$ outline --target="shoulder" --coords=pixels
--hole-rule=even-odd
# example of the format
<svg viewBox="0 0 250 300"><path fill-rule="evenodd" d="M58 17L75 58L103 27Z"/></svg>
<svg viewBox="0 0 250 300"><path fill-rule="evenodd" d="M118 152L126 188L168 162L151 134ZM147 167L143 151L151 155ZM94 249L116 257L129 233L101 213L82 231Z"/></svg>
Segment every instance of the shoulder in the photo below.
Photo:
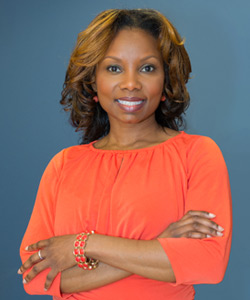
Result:
<svg viewBox="0 0 250 300"><path fill-rule="evenodd" d="M185 145L187 164L189 172L192 170L212 170L217 171L222 170L223 172L227 172L227 170L223 155L219 147L214 140L207 136L193 135L188 134L184 133L183 142Z"/></svg>
<svg viewBox="0 0 250 300"><path fill-rule="evenodd" d="M209 137L205 136L188 134L187 133L183 133L182 138L182 142L186 149L187 155L188 156L202 153L203 155L206 154L215 154L222 155L219 147L214 140Z"/></svg>
<svg viewBox="0 0 250 300"><path fill-rule="evenodd" d="M92 151L90 150L91 148L91 143L89 144L72 146L67 148L62 149L62 150L53 156L49 163L49 167L50 165L53 167L58 171L60 171L67 163L81 159L87 155L91 155Z"/></svg>

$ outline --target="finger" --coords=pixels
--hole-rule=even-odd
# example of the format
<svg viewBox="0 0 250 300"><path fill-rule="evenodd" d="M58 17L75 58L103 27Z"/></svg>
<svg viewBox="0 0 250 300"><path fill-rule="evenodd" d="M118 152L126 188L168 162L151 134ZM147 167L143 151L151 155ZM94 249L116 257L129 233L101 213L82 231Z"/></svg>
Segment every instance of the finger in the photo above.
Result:
<svg viewBox="0 0 250 300"><path fill-rule="evenodd" d="M223 233L209 226L196 222L194 222L189 224L176 228L173 233L175 237L186 237L186 234L190 232L196 233L200 233L201 235L218 236L223 236ZM200 238L204 238L203 236Z"/></svg>
<svg viewBox="0 0 250 300"><path fill-rule="evenodd" d="M46 278L44 289L46 291L48 290L53 282L53 281L58 273L58 271L52 269L48 274Z"/></svg>
<svg viewBox="0 0 250 300"><path fill-rule="evenodd" d="M202 239L212 237L209 235L203 233L197 232L188 231L190 232L186 232L184 236L183 237L195 239Z"/></svg>
<svg viewBox="0 0 250 300"><path fill-rule="evenodd" d="M43 240L39 241L36 243L30 245L25 248L26 251L35 251L45 247L48 245L48 240Z"/></svg>
<svg viewBox="0 0 250 300"><path fill-rule="evenodd" d="M42 261L34 265L30 272L27 274L23 280L23 284L27 284L28 283L32 280L42 271L48 267L46 261Z"/></svg>
<svg viewBox="0 0 250 300"><path fill-rule="evenodd" d="M25 271L29 269L34 265L41 261L41 260L40 256L43 258L43 259L45 258L45 254L42 254L42 252L39 257L38 252L30 256L28 260L24 262L22 266L20 268L18 272L20 274L24 273Z"/></svg>
<svg viewBox="0 0 250 300"><path fill-rule="evenodd" d="M216 216L215 214L205 211L189 210L187 213L187 215L196 216L198 216L211 219L211 218L215 218Z"/></svg>
<svg viewBox="0 0 250 300"><path fill-rule="evenodd" d="M195 231L207 234L214 236L222 236L223 234L222 232L224 229L214 222L207 219L202 218L197 216L193 216L188 220L186 222L185 229L189 231Z"/></svg>
<svg viewBox="0 0 250 300"><path fill-rule="evenodd" d="M200 225L198 224L201 224L215 230L219 232L223 232L224 230L225 229L213 221L206 218L202 217L198 215L189 215L188 217L177 222L176 223L177 226L183 226L191 224L194 226L194 229Z"/></svg>
<svg viewBox="0 0 250 300"><path fill-rule="evenodd" d="M191 217L202 217L207 219L211 219L211 218L215 217L215 215L205 211L197 211L191 210L187 212L181 219L181 220L185 220L190 218Z"/></svg>

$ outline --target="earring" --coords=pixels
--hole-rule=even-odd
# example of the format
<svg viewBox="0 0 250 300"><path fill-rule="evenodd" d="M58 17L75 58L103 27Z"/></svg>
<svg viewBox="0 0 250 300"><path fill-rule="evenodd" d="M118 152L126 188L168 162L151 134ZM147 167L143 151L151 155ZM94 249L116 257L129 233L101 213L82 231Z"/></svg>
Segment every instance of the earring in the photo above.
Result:
<svg viewBox="0 0 250 300"><path fill-rule="evenodd" d="M99 101L98 96L94 96L93 99L96 103Z"/></svg>
<svg viewBox="0 0 250 300"><path fill-rule="evenodd" d="M166 100L166 96L164 94L161 98L161 101L165 102L164 101Z"/></svg>

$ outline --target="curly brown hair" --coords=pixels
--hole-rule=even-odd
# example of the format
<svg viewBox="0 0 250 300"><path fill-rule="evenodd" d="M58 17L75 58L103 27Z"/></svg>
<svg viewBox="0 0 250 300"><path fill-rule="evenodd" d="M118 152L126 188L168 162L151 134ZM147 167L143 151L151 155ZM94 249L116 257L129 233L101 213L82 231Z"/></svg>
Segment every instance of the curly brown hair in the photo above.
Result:
<svg viewBox="0 0 250 300"><path fill-rule="evenodd" d="M97 94L93 88L95 81L95 72L97 64L103 59L108 48L114 38L120 30L127 28L138 28L146 31L156 38L163 58L165 75L165 81L163 93L166 97L166 101L161 101L155 113L155 117L158 124L162 126L177 130L183 125L183 115L189 104L190 98L186 87L191 69L189 57L184 47L184 42L175 28L167 18L158 11L150 9L110 9L99 14L89 25L86 30L79 33L76 46L72 53L67 70L60 103L64 106L64 111L70 111L70 119L73 126L79 131L83 131L82 143L88 143L98 139L108 134L110 128L108 116L101 106L92 99Z"/></svg>

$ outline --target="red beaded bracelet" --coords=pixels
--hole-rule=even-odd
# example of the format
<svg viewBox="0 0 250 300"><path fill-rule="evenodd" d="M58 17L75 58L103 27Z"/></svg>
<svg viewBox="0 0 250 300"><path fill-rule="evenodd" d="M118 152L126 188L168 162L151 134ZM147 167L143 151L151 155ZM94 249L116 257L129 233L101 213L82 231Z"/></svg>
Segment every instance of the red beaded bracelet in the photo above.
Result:
<svg viewBox="0 0 250 300"><path fill-rule="evenodd" d="M85 256L85 249L86 245L89 235L96 233L93 231L89 231L91 232L84 232L77 235L76 240L74 243L74 249L73 254L75 255L75 259L79 267L84 269L85 270L90 270L95 269L98 265L99 261Z"/></svg>

